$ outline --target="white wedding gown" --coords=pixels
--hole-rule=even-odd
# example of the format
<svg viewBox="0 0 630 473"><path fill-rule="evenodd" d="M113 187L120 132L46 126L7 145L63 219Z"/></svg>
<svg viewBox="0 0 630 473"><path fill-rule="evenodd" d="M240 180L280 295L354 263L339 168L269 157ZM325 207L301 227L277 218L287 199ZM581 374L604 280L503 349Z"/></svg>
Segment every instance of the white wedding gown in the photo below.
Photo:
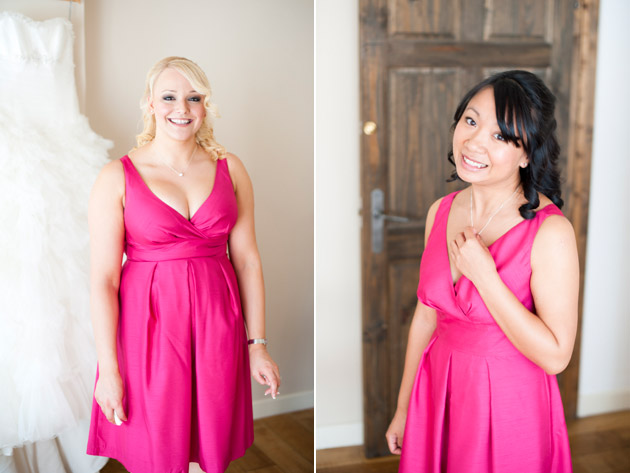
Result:
<svg viewBox="0 0 630 473"><path fill-rule="evenodd" d="M80 114L75 87L72 53L73 32L70 22L61 18L36 22L18 13L0 12L0 472L63 472L88 473L98 471L105 463L104 459L85 455L96 362L89 312L87 204L90 190L96 176L107 160L107 150L112 144L92 132L86 118Z"/></svg>

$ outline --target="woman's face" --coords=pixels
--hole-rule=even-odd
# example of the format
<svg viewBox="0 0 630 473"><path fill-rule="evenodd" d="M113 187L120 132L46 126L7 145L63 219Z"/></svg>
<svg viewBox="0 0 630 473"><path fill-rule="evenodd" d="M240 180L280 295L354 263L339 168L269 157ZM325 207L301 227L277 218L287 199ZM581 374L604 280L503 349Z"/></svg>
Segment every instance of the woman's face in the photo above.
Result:
<svg viewBox="0 0 630 473"><path fill-rule="evenodd" d="M523 147L516 147L514 143L508 142L503 139L497 122L495 109L494 92L491 87L487 87L476 94L470 101L455 129L453 137L453 156L458 174L461 179L470 183L489 184L502 183L517 186L520 179L519 166L526 165L528 161Z"/></svg>
<svg viewBox="0 0 630 473"><path fill-rule="evenodd" d="M153 88L153 94L148 105L155 115L156 125L156 136L166 136L178 141L184 141L194 138L201 126L206 115L204 104L204 96L196 91L185 77L173 68L166 68L156 79Z"/></svg>

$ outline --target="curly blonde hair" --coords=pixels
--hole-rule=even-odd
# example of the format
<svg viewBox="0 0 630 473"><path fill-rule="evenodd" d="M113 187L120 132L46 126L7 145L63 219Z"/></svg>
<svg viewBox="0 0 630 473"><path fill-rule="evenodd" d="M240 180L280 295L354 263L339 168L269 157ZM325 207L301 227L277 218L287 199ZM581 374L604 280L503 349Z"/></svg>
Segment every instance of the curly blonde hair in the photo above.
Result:
<svg viewBox="0 0 630 473"><path fill-rule="evenodd" d="M225 158L226 151L224 147L215 141L212 119L220 117L216 105L211 102L211 90L208 79L202 69L194 62L186 58L171 56L158 61L148 72L145 85L145 90L140 103L144 125L142 132L136 136L137 148L149 143L155 138L156 128L155 116L151 112L149 108L149 102L153 94L153 87L157 78L165 69L170 68L175 70L184 76L190 83L196 91L204 96L204 105L207 112L201 127L196 134L196 141L204 150L208 152L214 161Z"/></svg>

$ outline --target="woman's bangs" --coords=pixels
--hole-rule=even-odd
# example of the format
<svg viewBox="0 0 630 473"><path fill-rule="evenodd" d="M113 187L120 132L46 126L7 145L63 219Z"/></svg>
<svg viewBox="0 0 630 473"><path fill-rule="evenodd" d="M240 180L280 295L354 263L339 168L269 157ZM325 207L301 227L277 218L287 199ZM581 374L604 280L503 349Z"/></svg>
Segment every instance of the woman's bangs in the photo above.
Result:
<svg viewBox="0 0 630 473"><path fill-rule="evenodd" d="M502 81L494 85L494 96L497 122L502 135L506 141L514 143L518 147L522 146L527 140L526 130L527 128L527 110L522 104L527 103L528 99L526 95L519 86L508 81Z"/></svg>

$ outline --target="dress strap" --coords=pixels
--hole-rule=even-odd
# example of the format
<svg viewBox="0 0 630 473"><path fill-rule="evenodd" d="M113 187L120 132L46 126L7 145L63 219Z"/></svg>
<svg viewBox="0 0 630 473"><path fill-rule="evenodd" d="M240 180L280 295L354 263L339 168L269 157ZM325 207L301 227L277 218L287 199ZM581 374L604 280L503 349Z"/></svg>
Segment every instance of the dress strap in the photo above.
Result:
<svg viewBox="0 0 630 473"><path fill-rule="evenodd" d="M127 203L127 198L129 191L132 187L131 183L132 179L132 176L136 176L138 178L136 170L128 155L124 155L120 160L123 166L124 173L125 179L125 207Z"/></svg>
<svg viewBox="0 0 630 473"><path fill-rule="evenodd" d="M443 197L438 207L431 230L427 244L428 246L434 238L444 238L446 234L446 228L450 211L454 198L461 191L457 191Z"/></svg>
<svg viewBox="0 0 630 473"><path fill-rule="evenodd" d="M127 190L129 187L130 181L134 175L136 178L140 178L135 167L131 161L128 155L124 155L120 160L123 166L125 177L125 189Z"/></svg>
<svg viewBox="0 0 630 473"><path fill-rule="evenodd" d="M233 185L231 177L229 172L229 168L227 164L227 158L219 159L218 158L217 163L215 179L215 186L220 183L227 186L233 191Z"/></svg>

